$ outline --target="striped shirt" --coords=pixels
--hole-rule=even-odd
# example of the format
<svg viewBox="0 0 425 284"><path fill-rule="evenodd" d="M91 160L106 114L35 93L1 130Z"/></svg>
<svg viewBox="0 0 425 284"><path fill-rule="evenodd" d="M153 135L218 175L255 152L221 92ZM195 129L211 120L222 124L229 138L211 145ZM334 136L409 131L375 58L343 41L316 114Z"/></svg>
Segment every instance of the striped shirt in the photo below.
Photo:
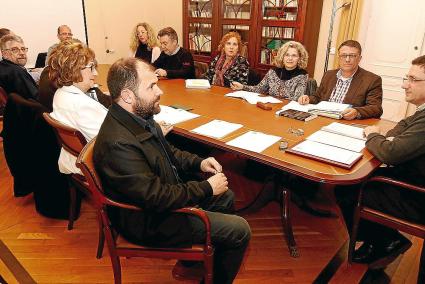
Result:
<svg viewBox="0 0 425 284"><path fill-rule="evenodd" d="M337 81L335 88L333 90L329 100L330 102L334 102L341 103L343 102L347 92L349 88L352 81L353 77L356 72L355 72L348 78L343 78L342 73L341 69L336 73Z"/></svg>

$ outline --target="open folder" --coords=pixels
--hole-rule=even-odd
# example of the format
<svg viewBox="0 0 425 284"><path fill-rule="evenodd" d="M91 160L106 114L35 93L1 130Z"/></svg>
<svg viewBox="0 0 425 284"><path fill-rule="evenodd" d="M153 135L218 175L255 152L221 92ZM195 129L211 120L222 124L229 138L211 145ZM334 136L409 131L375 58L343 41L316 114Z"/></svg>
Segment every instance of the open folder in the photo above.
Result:
<svg viewBox="0 0 425 284"><path fill-rule="evenodd" d="M365 142L362 128L344 124L334 122L313 133L300 143L287 150L288 153L296 154L325 162L349 169L363 156L361 152L365 147Z"/></svg>

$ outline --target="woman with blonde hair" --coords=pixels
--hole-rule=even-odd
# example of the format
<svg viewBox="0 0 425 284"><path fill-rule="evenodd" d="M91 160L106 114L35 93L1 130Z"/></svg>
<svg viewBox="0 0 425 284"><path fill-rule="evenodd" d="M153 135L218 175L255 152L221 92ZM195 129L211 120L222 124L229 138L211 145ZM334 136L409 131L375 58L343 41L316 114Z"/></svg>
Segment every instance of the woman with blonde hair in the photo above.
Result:
<svg viewBox="0 0 425 284"><path fill-rule="evenodd" d="M260 93L266 93L272 96L283 99L296 100L305 93L308 76L306 70L308 59L308 54L304 47L301 43L294 41L289 41L280 48L275 59L275 67L269 70L261 82L255 86L251 86L243 85L237 82L232 82L231 87L235 90L243 90Z"/></svg>
<svg viewBox="0 0 425 284"><path fill-rule="evenodd" d="M144 22L142 23L138 23L135 27L133 31L130 43L130 48L132 52L134 57L142 59L149 63L154 63L159 56L161 52L156 36L156 34L151 26Z"/></svg>
<svg viewBox="0 0 425 284"><path fill-rule="evenodd" d="M240 55L242 48L242 43L240 35L236 32L229 32L223 36L218 47L219 54L211 61L209 68L206 74L206 78L210 81L211 84L221 86L230 87L230 82L234 81L242 84L246 84L248 80L249 64L245 57Z"/></svg>

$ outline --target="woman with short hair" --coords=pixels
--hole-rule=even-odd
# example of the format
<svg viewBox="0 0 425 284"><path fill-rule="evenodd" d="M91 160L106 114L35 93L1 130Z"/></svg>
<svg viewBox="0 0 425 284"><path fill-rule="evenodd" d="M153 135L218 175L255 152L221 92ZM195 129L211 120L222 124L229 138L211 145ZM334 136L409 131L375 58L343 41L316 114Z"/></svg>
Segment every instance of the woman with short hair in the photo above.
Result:
<svg viewBox="0 0 425 284"><path fill-rule="evenodd" d="M63 123L80 131L88 142L97 135L101 125L107 113L107 109L97 101L86 94L89 90L94 87L94 81L97 74L94 51L80 42L72 40L60 43L52 52L48 60L49 69L49 78L58 88L55 93L53 100L53 108L52 117ZM71 154L62 148L59 159L59 170L64 174L80 173L80 170L75 166L76 157Z"/></svg>
<svg viewBox="0 0 425 284"><path fill-rule="evenodd" d="M205 76L209 80L211 84L221 86L230 87L230 83L234 81L243 84L247 84L248 80L249 64L245 57L240 55L243 46L240 35L236 32L229 32L223 36L218 47L219 54L211 61L209 68Z"/></svg>
<svg viewBox="0 0 425 284"><path fill-rule="evenodd" d="M274 61L276 67L270 69L260 83L255 86L251 86L243 85L237 82L232 82L231 86L233 90L243 90L260 93L264 93L282 99L294 100L296 101L300 96L305 94L308 77L307 71L304 69L307 67L308 57L307 51L301 43L294 41L290 41L281 46Z"/></svg>
<svg viewBox="0 0 425 284"><path fill-rule="evenodd" d="M144 22L142 23L138 23L135 27L132 34L130 44L130 48L133 53L134 57L142 59L149 63L154 63L159 56L161 52L157 39L156 34L151 26Z"/></svg>

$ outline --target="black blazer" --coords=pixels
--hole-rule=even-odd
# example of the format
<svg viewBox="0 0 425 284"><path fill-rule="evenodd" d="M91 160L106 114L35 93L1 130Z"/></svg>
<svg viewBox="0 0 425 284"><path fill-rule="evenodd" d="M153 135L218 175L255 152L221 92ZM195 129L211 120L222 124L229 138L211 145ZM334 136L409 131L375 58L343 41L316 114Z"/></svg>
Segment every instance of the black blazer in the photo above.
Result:
<svg viewBox="0 0 425 284"><path fill-rule="evenodd" d="M192 206L200 203L213 194L210 184L206 181L179 182L165 153L167 152L173 164L181 171L199 171L202 159L195 155L177 149L167 143L163 136L159 126L155 123L159 138L155 138L152 133L147 130L129 113L118 105L113 103L99 131L94 148L94 162L106 194L112 199L142 207L144 211L136 211L112 208L108 212L112 223L124 237L130 241L146 245L175 246L186 246L191 244L191 238L192 231L186 215L182 214L170 213L170 211L187 206ZM160 143L160 139L164 145L164 149Z"/></svg>

